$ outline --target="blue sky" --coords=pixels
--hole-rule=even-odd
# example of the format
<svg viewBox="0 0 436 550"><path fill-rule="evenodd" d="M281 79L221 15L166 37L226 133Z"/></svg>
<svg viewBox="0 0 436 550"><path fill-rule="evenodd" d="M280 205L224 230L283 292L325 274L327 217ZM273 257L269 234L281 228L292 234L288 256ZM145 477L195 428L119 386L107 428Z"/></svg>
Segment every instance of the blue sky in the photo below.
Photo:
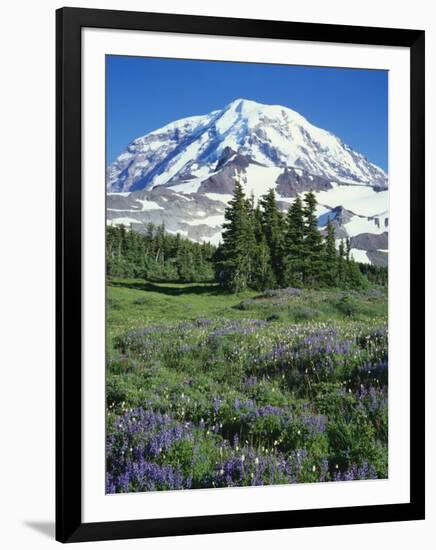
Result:
<svg viewBox="0 0 436 550"><path fill-rule="evenodd" d="M193 115L205 114L213 110L221 108L236 98L244 98L268 104L279 104L296 110L315 125L330 131L356 150L367 156L369 160L387 170L388 124L388 72L384 71L223 62L116 56L106 56L107 84L106 90L107 114L107 161L111 162L134 139L177 119Z"/></svg>

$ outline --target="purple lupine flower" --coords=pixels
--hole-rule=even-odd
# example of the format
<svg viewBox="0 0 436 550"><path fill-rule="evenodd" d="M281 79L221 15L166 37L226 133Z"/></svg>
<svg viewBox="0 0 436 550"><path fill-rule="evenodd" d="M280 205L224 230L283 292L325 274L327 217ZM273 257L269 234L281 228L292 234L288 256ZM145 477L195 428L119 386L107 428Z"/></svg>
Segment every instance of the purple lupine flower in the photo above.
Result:
<svg viewBox="0 0 436 550"><path fill-rule="evenodd" d="M334 481L343 481L362 480L377 479L377 474L374 466L370 465L365 461L361 466L355 465L357 464L352 464L349 469L343 472L336 472L333 477Z"/></svg>

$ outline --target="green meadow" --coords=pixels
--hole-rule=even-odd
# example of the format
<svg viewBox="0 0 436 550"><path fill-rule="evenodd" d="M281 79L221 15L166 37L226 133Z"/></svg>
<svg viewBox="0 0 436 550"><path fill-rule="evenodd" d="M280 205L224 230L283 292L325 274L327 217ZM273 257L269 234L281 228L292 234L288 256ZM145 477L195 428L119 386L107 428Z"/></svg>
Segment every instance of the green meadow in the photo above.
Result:
<svg viewBox="0 0 436 550"><path fill-rule="evenodd" d="M368 285L364 290L314 289L285 288L260 292L249 290L235 294L226 293L213 283L177 284L114 278L107 283L107 491L111 493L162 490L385 478L388 466L387 381L387 287Z"/></svg>

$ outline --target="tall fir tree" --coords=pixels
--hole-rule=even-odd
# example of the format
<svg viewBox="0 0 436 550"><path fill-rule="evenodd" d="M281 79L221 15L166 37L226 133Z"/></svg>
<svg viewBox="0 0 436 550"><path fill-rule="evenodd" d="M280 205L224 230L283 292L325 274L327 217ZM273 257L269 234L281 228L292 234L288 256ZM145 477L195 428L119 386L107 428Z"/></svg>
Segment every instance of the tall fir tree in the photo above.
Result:
<svg viewBox="0 0 436 550"><path fill-rule="evenodd" d="M254 273L256 266L257 243L256 234L256 223L255 202L254 197L252 194L251 197L246 200L246 216L245 239L246 268L247 270L247 286L255 288L254 281L255 276Z"/></svg>
<svg viewBox="0 0 436 550"><path fill-rule="evenodd" d="M330 286L336 286L338 278L337 259L336 243L334 227L329 216L326 228L324 259L324 268L323 279L326 284Z"/></svg>
<svg viewBox="0 0 436 550"><path fill-rule="evenodd" d="M288 210L285 225L284 248L284 257L285 281L287 285L301 286L303 282L304 254L304 228L303 203L298 195Z"/></svg>
<svg viewBox="0 0 436 550"><path fill-rule="evenodd" d="M238 292L249 286L252 268L251 263L252 257L250 248L253 241L253 228L250 224L248 203L241 184L238 180L235 184L234 194L225 211L222 237L223 241L219 254L216 273L218 281L226 288L233 292Z"/></svg>
<svg viewBox="0 0 436 550"><path fill-rule="evenodd" d="M356 262L355 262L351 252L351 241L348 237L346 240L346 249L345 253L346 257L346 282L349 287L353 288L357 288L365 286L366 282L359 267Z"/></svg>
<svg viewBox="0 0 436 550"><path fill-rule="evenodd" d="M254 237L255 243L253 254L251 280L250 286L254 289L259 290L264 290L275 286L275 276L273 272L270 253L269 249L263 229L263 215L259 204L255 205L254 200L252 197L249 204L250 208L250 220L252 224L252 237Z"/></svg>
<svg viewBox="0 0 436 550"><path fill-rule="evenodd" d="M283 216L278 208L274 190L272 189L261 199L262 215L262 223L263 231L271 259L272 268L276 282L280 287L283 283L284 272L283 259L283 247L284 241L283 237L284 223Z"/></svg>
<svg viewBox="0 0 436 550"><path fill-rule="evenodd" d="M347 237L345 241L345 256L347 264L349 261L350 263L351 255L351 242L350 238Z"/></svg>
<svg viewBox="0 0 436 550"><path fill-rule="evenodd" d="M358 265L351 256L349 263L348 264L347 277L348 284L351 288L355 288L366 287L367 281L364 277Z"/></svg>
<svg viewBox="0 0 436 550"><path fill-rule="evenodd" d="M345 247L343 239L341 239L338 250L337 267L337 281L340 286L344 285L346 281L346 258Z"/></svg>
<svg viewBox="0 0 436 550"><path fill-rule="evenodd" d="M305 283L311 285L318 284L322 278L323 264L323 247L322 236L318 229L316 212L317 202L314 192L310 191L305 194L304 201L305 233L304 250L304 259L303 278Z"/></svg>
<svg viewBox="0 0 436 550"><path fill-rule="evenodd" d="M253 208L253 224L254 222L253 230L256 241L259 244L265 237L263 230L263 216L261 208L259 203Z"/></svg>
<svg viewBox="0 0 436 550"><path fill-rule="evenodd" d="M253 258L252 287L257 290L263 290L274 287L276 279L273 271L269 249L264 235L262 235L259 242L256 243L255 253Z"/></svg>

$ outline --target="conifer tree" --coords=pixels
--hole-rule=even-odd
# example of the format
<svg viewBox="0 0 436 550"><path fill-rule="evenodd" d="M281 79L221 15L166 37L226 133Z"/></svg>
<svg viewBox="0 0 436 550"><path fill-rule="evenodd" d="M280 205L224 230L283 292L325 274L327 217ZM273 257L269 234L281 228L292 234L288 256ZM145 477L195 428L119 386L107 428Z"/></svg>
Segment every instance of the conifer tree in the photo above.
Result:
<svg viewBox="0 0 436 550"><path fill-rule="evenodd" d="M337 266L337 280L339 285L344 285L346 278L346 267L345 250L345 246L342 238L339 245L338 253Z"/></svg>
<svg viewBox="0 0 436 550"><path fill-rule="evenodd" d="M256 268L256 256L258 252L257 248L256 229L256 219L254 197L253 195L248 199L246 201L246 219L245 236L244 234L245 242L246 265L247 275L247 286L254 288L255 273L254 272Z"/></svg>
<svg viewBox="0 0 436 550"><path fill-rule="evenodd" d="M334 227L329 216L328 222L326 228L325 249L324 260L324 282L330 286L334 286L337 282L338 275L337 271L337 255L335 241L335 234Z"/></svg>
<svg viewBox="0 0 436 550"><path fill-rule="evenodd" d="M304 259L304 266L303 275L305 283L312 285L318 283L321 278L323 267L323 259L322 255L323 247L322 237L318 229L316 211L317 201L314 193L311 191L305 194L304 202L305 204L304 210L305 224Z"/></svg>
<svg viewBox="0 0 436 550"><path fill-rule="evenodd" d="M304 251L304 229L303 206L301 199L298 195L288 210L286 218L286 225L284 241L284 256L285 278L286 284L297 286L302 285L303 273Z"/></svg>
<svg viewBox="0 0 436 550"><path fill-rule="evenodd" d="M388 282L388 271L387 267L372 265L374 264L359 264L359 268L362 274L369 282L384 286L386 286Z"/></svg>
<svg viewBox="0 0 436 550"><path fill-rule="evenodd" d="M259 244L266 239L264 234L262 222L263 218L261 209L258 203L254 209L253 214L253 221L254 225L253 230L256 241Z"/></svg>
<svg viewBox="0 0 436 550"><path fill-rule="evenodd" d="M263 230L262 220L263 221L262 211L259 204L255 205L253 196L247 201L249 221L251 228L249 235L249 244L251 259L251 269L249 286L254 289L259 290L263 290L267 288L271 288L275 286L275 277L272 269L270 253Z"/></svg>
<svg viewBox="0 0 436 550"><path fill-rule="evenodd" d="M351 288L358 288L366 286L366 281L361 272L358 265L351 256L349 263L348 264L347 275L347 279L348 283Z"/></svg>
<svg viewBox="0 0 436 550"><path fill-rule="evenodd" d="M346 262L349 263L351 258L350 256L351 250L351 242L350 238L347 237L345 243L345 252Z"/></svg>
<svg viewBox="0 0 436 550"><path fill-rule="evenodd" d="M272 269L277 283L280 287L283 282L284 273L283 264L283 238L284 222L283 217L277 206L274 189L272 189L261 199L262 215L262 223L263 231L271 259Z"/></svg>
<svg viewBox="0 0 436 550"><path fill-rule="evenodd" d="M346 284L352 288L356 288L361 287L365 285L365 281L360 269L352 256L351 251L351 240L347 237L345 246L346 266Z"/></svg>
<svg viewBox="0 0 436 550"><path fill-rule="evenodd" d="M217 277L220 283L226 288L234 292L238 292L248 286L250 278L251 264L250 247L252 227L250 228L248 212L248 204L241 184L237 181L235 184L234 195L225 211L222 237L223 243L220 252L220 260L217 265Z"/></svg>
<svg viewBox="0 0 436 550"><path fill-rule="evenodd" d="M108 276L117 277L128 277L143 278L153 280L178 280L182 282L207 281L213 279L213 271L212 258L215 248L209 244L200 244L181 238L180 235L174 236L165 232L163 226L157 227L152 224L148 224L145 235L131 229L127 230L124 226L107 228L106 249L106 263Z"/></svg>
<svg viewBox="0 0 436 550"><path fill-rule="evenodd" d="M272 267L269 249L264 235L262 235L259 242L256 245L255 252L253 260L252 287L257 290L263 290L274 287L276 279Z"/></svg>

